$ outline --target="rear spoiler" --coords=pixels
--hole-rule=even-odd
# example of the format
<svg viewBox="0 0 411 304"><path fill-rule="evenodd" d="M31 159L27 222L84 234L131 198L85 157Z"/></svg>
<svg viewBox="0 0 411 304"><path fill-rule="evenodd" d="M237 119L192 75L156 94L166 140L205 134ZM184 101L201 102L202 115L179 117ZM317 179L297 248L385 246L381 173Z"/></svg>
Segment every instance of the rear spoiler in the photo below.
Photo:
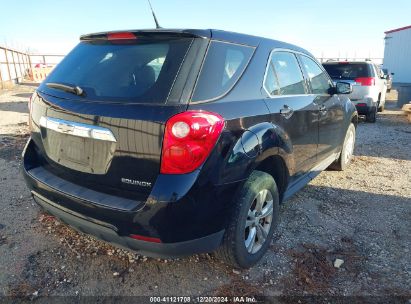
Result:
<svg viewBox="0 0 411 304"><path fill-rule="evenodd" d="M194 38L211 38L211 30L197 30L191 29L181 30L159 29L154 29L152 30L138 30L118 31L102 32L83 35L80 36L80 41L110 40L123 40L138 39L138 37L151 38L165 38L169 37Z"/></svg>

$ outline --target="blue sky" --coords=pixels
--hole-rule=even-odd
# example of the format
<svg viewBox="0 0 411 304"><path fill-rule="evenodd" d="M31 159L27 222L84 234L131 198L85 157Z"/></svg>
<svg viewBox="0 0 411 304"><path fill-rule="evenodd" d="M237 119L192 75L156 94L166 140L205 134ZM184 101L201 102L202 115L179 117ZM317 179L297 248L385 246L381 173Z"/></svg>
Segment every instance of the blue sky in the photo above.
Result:
<svg viewBox="0 0 411 304"><path fill-rule="evenodd" d="M411 0L376 1L368 0L288 0L284 1L254 0L151 0L161 26L171 28L214 28L258 35L294 43L311 51L318 57L356 56L361 57L383 57L384 31L410 25ZM82 34L99 31L123 29L153 28L153 20L146 0L82 0L35 0L10 1L2 2L0 16L0 45L23 49L29 47L37 52L66 54L78 41L78 37Z"/></svg>

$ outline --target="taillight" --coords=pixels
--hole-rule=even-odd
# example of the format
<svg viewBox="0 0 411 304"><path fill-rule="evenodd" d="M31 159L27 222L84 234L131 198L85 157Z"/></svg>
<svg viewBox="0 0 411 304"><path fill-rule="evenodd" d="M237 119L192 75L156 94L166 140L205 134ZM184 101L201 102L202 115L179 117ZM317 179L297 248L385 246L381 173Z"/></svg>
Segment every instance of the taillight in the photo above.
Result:
<svg viewBox="0 0 411 304"><path fill-rule="evenodd" d="M361 78L356 78L355 81L356 82L361 84L361 86L374 86L375 84L375 78L373 77L359 77Z"/></svg>
<svg viewBox="0 0 411 304"><path fill-rule="evenodd" d="M170 118L166 124L162 149L161 166L160 172L164 174L183 174L192 172L200 166L206 159L214 147L224 127L224 120L219 114L202 111L186 111Z"/></svg>

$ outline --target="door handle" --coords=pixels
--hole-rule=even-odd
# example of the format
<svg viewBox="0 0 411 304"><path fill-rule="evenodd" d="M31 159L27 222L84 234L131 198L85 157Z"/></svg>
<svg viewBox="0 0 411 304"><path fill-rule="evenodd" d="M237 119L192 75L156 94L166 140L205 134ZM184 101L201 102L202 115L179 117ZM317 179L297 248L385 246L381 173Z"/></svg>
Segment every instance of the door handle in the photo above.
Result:
<svg viewBox="0 0 411 304"><path fill-rule="evenodd" d="M285 106L281 109L280 110L280 114L287 119L288 119L293 115L294 111L292 108L286 105L283 105Z"/></svg>

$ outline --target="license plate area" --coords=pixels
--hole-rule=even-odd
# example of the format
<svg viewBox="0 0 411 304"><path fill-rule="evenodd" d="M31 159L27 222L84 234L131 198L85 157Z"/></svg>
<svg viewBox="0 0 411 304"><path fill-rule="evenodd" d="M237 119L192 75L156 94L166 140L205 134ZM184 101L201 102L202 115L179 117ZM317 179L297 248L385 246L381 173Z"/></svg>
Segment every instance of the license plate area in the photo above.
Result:
<svg viewBox="0 0 411 304"><path fill-rule="evenodd" d="M46 153L49 158L55 162L65 167L82 172L96 174L106 174L111 164L116 147L116 141L111 132L107 129L96 126L56 119L54 118L42 117L40 121L42 141Z"/></svg>
<svg viewBox="0 0 411 304"><path fill-rule="evenodd" d="M73 136L62 134L61 139L59 143L60 148L59 159L65 161L76 163L83 166L89 166L90 164L91 151L90 150L90 142L87 146L85 138Z"/></svg>

